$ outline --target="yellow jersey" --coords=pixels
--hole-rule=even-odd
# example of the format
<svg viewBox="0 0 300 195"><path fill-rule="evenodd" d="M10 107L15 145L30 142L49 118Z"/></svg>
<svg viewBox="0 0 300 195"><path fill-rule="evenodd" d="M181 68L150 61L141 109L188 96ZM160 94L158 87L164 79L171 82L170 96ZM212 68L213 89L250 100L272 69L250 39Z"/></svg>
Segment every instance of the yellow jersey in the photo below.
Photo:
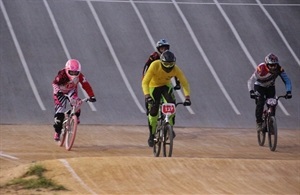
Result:
<svg viewBox="0 0 300 195"><path fill-rule="evenodd" d="M190 89L189 84L185 76L179 67L175 64L175 65L171 72L167 73L162 69L160 60L154 60L156 61L152 62L144 77L142 81L142 87L144 95L146 95L150 93L149 91L149 87L158 87L170 84L171 80L171 78L176 77L178 78L182 86L183 90L185 96L190 96Z"/></svg>

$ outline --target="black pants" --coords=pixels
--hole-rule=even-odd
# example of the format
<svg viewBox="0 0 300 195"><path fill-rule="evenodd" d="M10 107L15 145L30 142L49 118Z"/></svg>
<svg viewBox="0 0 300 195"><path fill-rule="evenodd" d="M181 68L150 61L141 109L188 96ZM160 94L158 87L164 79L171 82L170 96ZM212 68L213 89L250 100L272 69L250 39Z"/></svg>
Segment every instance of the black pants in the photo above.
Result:
<svg viewBox="0 0 300 195"><path fill-rule="evenodd" d="M154 100L154 104L149 111L149 112L152 116L156 116L158 114L159 106L161 98L163 98L169 103L174 103L176 102L175 97L173 93L173 88L165 85L165 86L158 87L154 88L153 92L151 94Z"/></svg>
<svg viewBox="0 0 300 195"><path fill-rule="evenodd" d="M171 103L176 103L175 97L173 92L173 88L171 84L167 85L153 88L150 90L150 94L154 101L154 105L150 106L149 110L148 118L148 122L150 135L154 133L157 124L157 120L159 108L159 104L160 104L162 97L166 102ZM175 122L175 115L169 120L172 120L171 124L172 123L174 126Z"/></svg>
<svg viewBox="0 0 300 195"><path fill-rule="evenodd" d="M260 95L256 101L256 112L255 110L256 121L257 123L261 123L262 121L262 117L264 106L266 99L270 98L274 98L276 93L275 86L266 87L262 87L257 85L254 85L254 90L258 92L259 92Z"/></svg>

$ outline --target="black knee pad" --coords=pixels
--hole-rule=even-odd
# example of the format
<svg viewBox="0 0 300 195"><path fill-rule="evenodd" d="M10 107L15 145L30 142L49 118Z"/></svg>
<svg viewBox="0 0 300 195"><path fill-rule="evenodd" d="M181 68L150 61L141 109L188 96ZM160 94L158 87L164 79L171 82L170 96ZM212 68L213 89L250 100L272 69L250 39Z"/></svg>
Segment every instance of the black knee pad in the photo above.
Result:
<svg viewBox="0 0 300 195"><path fill-rule="evenodd" d="M54 124L53 126L55 130L57 133L61 133L62 126L64 118L64 113L56 113L54 116Z"/></svg>
<svg viewBox="0 0 300 195"><path fill-rule="evenodd" d="M81 109L80 109L74 114L78 117L80 117L81 111Z"/></svg>
<svg viewBox="0 0 300 195"><path fill-rule="evenodd" d="M175 125L175 115L172 120L173 120L173 125Z"/></svg>

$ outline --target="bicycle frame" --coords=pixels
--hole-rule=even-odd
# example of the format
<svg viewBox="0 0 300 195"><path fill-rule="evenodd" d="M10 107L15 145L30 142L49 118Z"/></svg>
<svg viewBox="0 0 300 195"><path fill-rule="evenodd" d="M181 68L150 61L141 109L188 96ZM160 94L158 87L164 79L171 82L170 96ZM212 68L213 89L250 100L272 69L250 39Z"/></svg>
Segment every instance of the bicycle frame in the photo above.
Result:
<svg viewBox="0 0 300 195"><path fill-rule="evenodd" d="M71 95L66 94L65 96L67 97L70 103L71 109L65 112L65 118L63 122L63 126L61 134L60 145L61 146L65 145L66 150L71 150L75 140L77 130L77 126L78 120L76 114L76 113L80 108L83 102L88 102L89 100L89 98L80 99L80 98L73 99L71 96ZM66 143L65 141L66 139Z"/></svg>

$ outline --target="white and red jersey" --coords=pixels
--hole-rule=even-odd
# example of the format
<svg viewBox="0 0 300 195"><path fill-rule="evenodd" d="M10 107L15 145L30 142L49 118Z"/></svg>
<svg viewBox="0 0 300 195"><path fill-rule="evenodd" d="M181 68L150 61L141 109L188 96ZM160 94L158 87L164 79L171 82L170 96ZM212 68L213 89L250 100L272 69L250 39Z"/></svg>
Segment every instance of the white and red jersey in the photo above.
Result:
<svg viewBox="0 0 300 195"><path fill-rule="evenodd" d="M253 82L255 86L256 85L263 87L266 87L275 86L275 81L278 76L280 76L283 82L285 83L286 91L291 91L291 82L284 70L280 65L277 65L277 69L271 72L270 71L268 67L265 63L260 63L262 64L259 64L254 72L248 81L248 89L249 91L253 89Z"/></svg>
<svg viewBox="0 0 300 195"><path fill-rule="evenodd" d="M61 69L63 70L60 70L55 78L52 83L53 89L53 94L57 94L58 91L60 91L66 94L75 89L76 89L77 92L77 88L79 83L83 86L82 87L87 93L89 97L93 97L95 96L92 88L89 83L81 72L78 76L72 80L70 80L65 71L65 69Z"/></svg>

